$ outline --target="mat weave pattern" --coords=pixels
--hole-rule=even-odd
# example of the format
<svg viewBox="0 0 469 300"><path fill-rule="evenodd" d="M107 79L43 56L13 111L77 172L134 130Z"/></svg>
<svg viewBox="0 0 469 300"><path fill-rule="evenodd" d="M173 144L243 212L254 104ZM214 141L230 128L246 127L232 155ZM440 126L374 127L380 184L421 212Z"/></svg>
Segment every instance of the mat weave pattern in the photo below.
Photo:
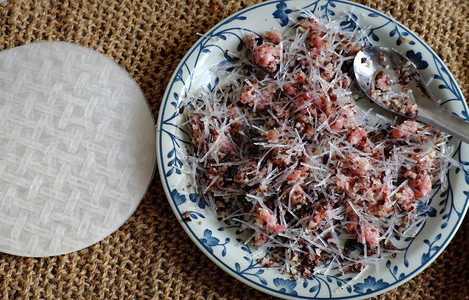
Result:
<svg viewBox="0 0 469 300"><path fill-rule="evenodd" d="M70 254L51 258L33 259L0 254L0 299L272 299L243 284L226 274L203 255L191 241L176 220L166 199L157 174L144 199L132 218L117 231L102 241L86 249ZM60 40L79 44L97 50L118 62L136 79L150 103L153 116L157 116L164 90L172 73L185 53L198 38L197 33L203 33L228 15L261 1L218 0L152 1L148 0L34 1L8 1L0 4L0 50L41 40ZM405 0L358 0L363 4L391 15L413 31L432 47L447 65L459 84L466 99L469 99L469 0L425 1ZM467 217L457 235L440 257L419 275L407 283L379 297L381 299L469 299L469 221Z"/></svg>

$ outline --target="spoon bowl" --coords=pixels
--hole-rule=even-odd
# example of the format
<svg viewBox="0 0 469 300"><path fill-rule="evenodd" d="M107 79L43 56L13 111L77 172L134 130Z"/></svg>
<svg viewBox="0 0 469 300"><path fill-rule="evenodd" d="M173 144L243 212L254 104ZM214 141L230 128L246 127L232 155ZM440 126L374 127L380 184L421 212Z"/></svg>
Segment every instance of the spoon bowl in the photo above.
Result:
<svg viewBox="0 0 469 300"><path fill-rule="evenodd" d="M429 124L455 137L466 143L469 143L469 123L463 120L441 106L438 101L433 95L417 69L410 60L396 51L388 48L373 46L365 48L357 54L354 60L353 65L356 81L361 90L372 100L379 105L389 111L421 122Z"/></svg>

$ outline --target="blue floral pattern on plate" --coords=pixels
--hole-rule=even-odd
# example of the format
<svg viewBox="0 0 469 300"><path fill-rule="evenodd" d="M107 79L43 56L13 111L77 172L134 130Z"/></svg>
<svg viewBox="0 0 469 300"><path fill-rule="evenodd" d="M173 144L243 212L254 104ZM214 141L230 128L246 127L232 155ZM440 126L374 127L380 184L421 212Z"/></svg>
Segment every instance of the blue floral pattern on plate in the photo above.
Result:
<svg viewBox="0 0 469 300"><path fill-rule="evenodd" d="M287 28L300 18L302 11L310 11L320 18L331 20L346 15L340 25L343 30L363 30L366 43L392 47L409 57L421 71L425 79L432 80L430 88L446 107L467 120L469 116L462 94L450 73L434 52L412 32L388 16L361 5L341 0L295 0L266 2L242 11L226 19L207 32L189 51L175 71L170 81L161 106L157 128L157 147L159 171L170 204L183 227L194 242L215 263L241 281L267 293L280 297L292 299L334 299L338 298L357 299L367 298L398 286L420 272L440 254L456 232L467 210L469 201L469 174L465 170L454 168L447 174L448 185L444 187L439 185L435 186L429 206L420 205L418 210L429 216L415 237L400 238L396 236L395 245L403 251L394 258L381 261L376 268L372 267L357 279L352 280L353 275L319 275L306 280L302 279L294 280L271 268L263 268L259 261L266 253L257 253L254 246L244 244L243 234L236 224L218 220L214 210L197 197L194 184L184 172L183 154L190 145L190 138L182 126L184 119L179 113L181 101L187 94L194 93L202 86L211 90L223 83L223 78L214 77L209 71L212 66L236 59L236 53L244 49L243 37L252 32L262 33L274 27L280 30ZM454 139L450 142L454 147L453 158L465 166L469 166L468 146ZM196 222L184 222L187 215Z"/></svg>
<svg viewBox="0 0 469 300"><path fill-rule="evenodd" d="M376 278L371 276L369 276L365 278L363 283L358 283L354 285L354 292L362 294L370 293L377 290L380 290L390 285L388 283L383 281L383 279L376 280Z"/></svg>

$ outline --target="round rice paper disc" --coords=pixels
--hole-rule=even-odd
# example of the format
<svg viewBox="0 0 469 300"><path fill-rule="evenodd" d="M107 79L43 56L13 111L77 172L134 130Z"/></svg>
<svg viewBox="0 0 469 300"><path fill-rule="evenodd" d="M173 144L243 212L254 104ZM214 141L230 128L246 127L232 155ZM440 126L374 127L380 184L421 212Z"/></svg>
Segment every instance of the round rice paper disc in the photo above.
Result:
<svg viewBox="0 0 469 300"><path fill-rule="evenodd" d="M103 239L116 230L133 214L147 189L153 175L155 164L155 135L154 122L145 99L138 85L127 72L111 59L93 50L73 44L62 42L38 42L0 52L0 251L15 255L38 257L64 254L85 248Z"/></svg>

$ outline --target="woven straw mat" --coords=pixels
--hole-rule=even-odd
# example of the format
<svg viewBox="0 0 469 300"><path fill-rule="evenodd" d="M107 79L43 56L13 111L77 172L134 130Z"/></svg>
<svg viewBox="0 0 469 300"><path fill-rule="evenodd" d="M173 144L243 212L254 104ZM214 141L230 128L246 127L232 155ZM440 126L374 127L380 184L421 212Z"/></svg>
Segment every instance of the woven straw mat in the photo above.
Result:
<svg viewBox="0 0 469 300"><path fill-rule="evenodd" d="M270 297L239 282L217 267L193 244L176 220L166 199L159 177L157 174L137 211L119 230L93 246L77 252L56 257L36 259L0 254L0 298L5 299L238 299L270 299ZM9 0L0 5L0 50L42 40L60 40L79 44L96 50L112 58L127 70L139 84L150 103L153 116L157 117L164 90L172 73L185 53L199 37L196 33L204 33L223 18L260 1L217 0L155 1L143 0L105 1L17 1ZM442 59L455 77L466 99L469 99L469 0L428 1L402 0L359 0L363 4L389 14L420 36ZM467 216L456 236L439 258L419 275L405 284L379 297L383 299L469 299L469 224Z"/></svg>

